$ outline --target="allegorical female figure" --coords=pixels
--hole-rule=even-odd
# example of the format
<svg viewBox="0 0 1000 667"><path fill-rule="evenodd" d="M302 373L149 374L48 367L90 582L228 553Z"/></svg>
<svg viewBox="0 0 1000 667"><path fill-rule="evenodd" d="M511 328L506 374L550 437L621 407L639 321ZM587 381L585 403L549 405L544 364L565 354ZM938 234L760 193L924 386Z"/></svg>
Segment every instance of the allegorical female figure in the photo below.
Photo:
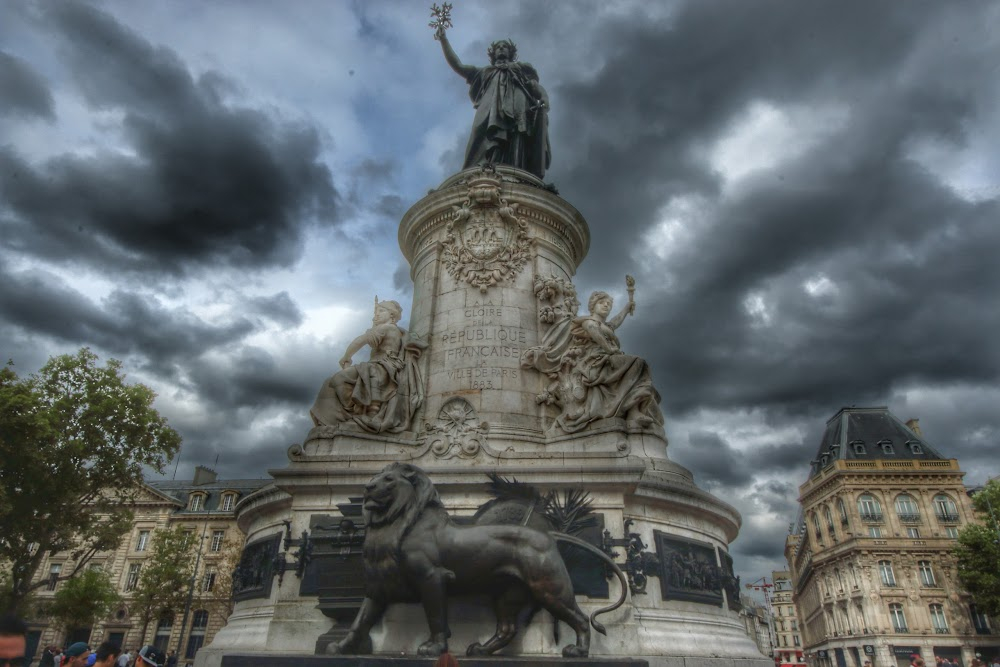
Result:
<svg viewBox="0 0 1000 667"><path fill-rule="evenodd" d="M476 110L463 168L486 164L504 164L523 169L542 179L551 161L547 127L548 95L540 83L537 71L528 63L518 62L516 45L509 40L496 41L487 50L491 65L482 68L462 63L450 45L443 27L438 27L435 37L441 42L446 61L470 86L469 93Z"/></svg>
<svg viewBox="0 0 1000 667"><path fill-rule="evenodd" d="M376 301L372 327L351 342L339 363L341 370L325 381L310 412L315 425L333 426L351 421L372 433L395 433L409 429L414 414L423 402L422 383L416 361L426 345L397 325L403 310L396 301ZM371 348L370 361L353 364L352 357L365 345Z"/></svg>
<svg viewBox="0 0 1000 667"><path fill-rule="evenodd" d="M555 324L543 339L543 346L527 350L522 357L522 366L532 367L549 376L553 381L539 397L540 402L557 405L561 410L554 424L566 433L577 432L598 419L621 418L642 427L663 424L663 417L658 405L661 398L653 385L650 371L645 359L623 353L615 331L636 308L632 300L620 313L608 320L614 302L606 292L596 291L590 297L588 303L589 315L569 318Z"/></svg>

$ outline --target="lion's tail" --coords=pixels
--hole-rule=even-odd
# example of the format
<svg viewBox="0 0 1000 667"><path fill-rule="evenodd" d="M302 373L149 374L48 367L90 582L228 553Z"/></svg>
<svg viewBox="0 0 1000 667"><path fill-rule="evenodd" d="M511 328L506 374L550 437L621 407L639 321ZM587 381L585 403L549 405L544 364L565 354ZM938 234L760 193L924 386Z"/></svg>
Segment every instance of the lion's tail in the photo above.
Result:
<svg viewBox="0 0 1000 667"><path fill-rule="evenodd" d="M621 584L621 594L619 599L614 603L593 612L590 617L590 621L595 630L603 635L607 635L605 626L596 620L596 616L615 610L624 604L629 589L626 577L618 565L605 553L588 542L569 534L558 532L551 532L550 534L555 540L575 545L584 549L596 555L612 567Z"/></svg>

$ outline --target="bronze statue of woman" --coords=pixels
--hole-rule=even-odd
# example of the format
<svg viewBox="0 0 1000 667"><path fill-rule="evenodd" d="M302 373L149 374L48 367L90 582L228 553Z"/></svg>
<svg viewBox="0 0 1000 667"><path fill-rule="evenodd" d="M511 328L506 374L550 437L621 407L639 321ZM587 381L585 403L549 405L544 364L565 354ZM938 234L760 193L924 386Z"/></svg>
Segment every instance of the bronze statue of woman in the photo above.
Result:
<svg viewBox="0 0 1000 667"><path fill-rule="evenodd" d="M435 36L441 43L445 58L454 71L464 78L470 86L469 93L476 112L466 152L463 169L486 164L505 164L528 171L541 179L552 161L547 129L548 95L540 84L537 71L528 63L518 62L516 45L510 39L493 42L487 52L491 65L484 67L462 64L447 39L444 25L437 25Z"/></svg>

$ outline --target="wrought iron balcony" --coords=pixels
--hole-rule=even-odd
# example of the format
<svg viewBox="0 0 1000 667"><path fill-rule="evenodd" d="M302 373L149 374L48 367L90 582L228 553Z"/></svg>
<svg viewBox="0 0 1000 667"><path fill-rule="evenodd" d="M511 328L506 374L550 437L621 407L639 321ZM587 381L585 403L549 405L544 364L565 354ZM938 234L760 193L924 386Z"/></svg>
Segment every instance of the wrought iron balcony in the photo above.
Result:
<svg viewBox="0 0 1000 667"><path fill-rule="evenodd" d="M950 632L948 628L935 627L934 630L935 634L949 634L949 631Z"/></svg>
<svg viewBox="0 0 1000 667"><path fill-rule="evenodd" d="M959 520L959 515L954 513L937 513L936 516L938 521L944 523L957 523Z"/></svg>
<svg viewBox="0 0 1000 667"><path fill-rule="evenodd" d="M902 513L898 515L901 522L904 523L921 523L921 515L918 513Z"/></svg>
<svg viewBox="0 0 1000 667"><path fill-rule="evenodd" d="M898 627L894 627L893 631L896 633L901 634L905 634L909 633L909 630L907 626L896 626Z"/></svg>
<svg viewBox="0 0 1000 667"><path fill-rule="evenodd" d="M866 512L861 514L861 520L868 523L883 523L883 517L882 513Z"/></svg>

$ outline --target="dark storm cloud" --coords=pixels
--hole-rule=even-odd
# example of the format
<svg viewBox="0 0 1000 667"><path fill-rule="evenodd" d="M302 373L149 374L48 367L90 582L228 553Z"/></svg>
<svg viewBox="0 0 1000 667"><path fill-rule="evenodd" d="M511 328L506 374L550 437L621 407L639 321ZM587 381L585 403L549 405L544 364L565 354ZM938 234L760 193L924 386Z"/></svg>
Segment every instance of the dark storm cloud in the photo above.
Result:
<svg viewBox="0 0 1000 667"><path fill-rule="evenodd" d="M234 344L257 330L258 326L245 316L234 315L217 324L207 322L187 309L165 307L156 297L116 289L98 303L49 273L37 271L18 273L0 273L4 286L0 294L0 317L6 324L71 346L92 345L116 355L142 355L143 364L156 372L169 376L175 374L177 365L184 365L214 347ZM280 317L273 301L265 299L271 318ZM279 295L275 298L279 303L286 301ZM288 304L280 304L287 311Z"/></svg>
<svg viewBox="0 0 1000 667"><path fill-rule="evenodd" d="M179 272L191 267L291 265L299 256L303 226L313 223L336 225L339 203L329 170L319 161L320 138L313 127L276 121L261 111L233 106L223 101L231 85L217 72L195 78L174 51L153 45L97 9L70 2L46 5L46 18L60 44L60 51L87 103L93 108L119 112L125 150L102 149L94 155L66 154L35 166L7 147L0 151L0 189L9 211L0 218L0 230L13 249L51 259L90 263L108 269Z"/></svg>
<svg viewBox="0 0 1000 667"><path fill-rule="evenodd" d="M25 62L0 50L0 91L3 91L3 99L0 103L0 116L37 116L50 120L54 119L54 100L43 78Z"/></svg>
<svg viewBox="0 0 1000 667"><path fill-rule="evenodd" d="M252 312L269 319L277 324L292 328L296 327L303 322L303 313L286 290L269 297L254 297L250 299L248 305Z"/></svg>
<svg viewBox="0 0 1000 667"><path fill-rule="evenodd" d="M716 432L701 430L690 432L687 442L675 442L670 445L670 457L694 472L696 483L727 489L740 489L751 484L760 470L765 467L770 472L779 474L795 471L806 471L814 449L813 442L791 442L738 449ZM763 489L774 494L776 487L767 487Z"/></svg>
<svg viewBox="0 0 1000 667"><path fill-rule="evenodd" d="M567 75L555 87L561 106L553 109L553 143L560 151L553 173L564 196L588 217L596 250L582 267L583 280L618 282L645 240L673 196L697 196L703 209L684 229L686 236L659 264L654 259L640 276L640 314L623 327L625 343L651 360L670 416L707 406L728 409L763 406L776 419L830 414L843 404L882 403L899 382L946 384L966 379L993 383L1000 375L1000 347L992 333L1000 323L1000 310L986 306L1000 279L995 256L1000 244L1000 204L965 200L912 158L915 150L927 142L957 150L967 147L970 128L989 125L997 46L985 38L989 4L943 5L799 4L693 2L682 5L668 21L611 20L586 43L599 67ZM805 142L807 127L793 129L803 146L799 155L727 189L708 157L710 147L748 117L753 103L805 109L804 117L833 109L844 115L840 124L815 115L813 122L826 124L816 142ZM811 280L826 291L811 294L805 287Z"/></svg>

